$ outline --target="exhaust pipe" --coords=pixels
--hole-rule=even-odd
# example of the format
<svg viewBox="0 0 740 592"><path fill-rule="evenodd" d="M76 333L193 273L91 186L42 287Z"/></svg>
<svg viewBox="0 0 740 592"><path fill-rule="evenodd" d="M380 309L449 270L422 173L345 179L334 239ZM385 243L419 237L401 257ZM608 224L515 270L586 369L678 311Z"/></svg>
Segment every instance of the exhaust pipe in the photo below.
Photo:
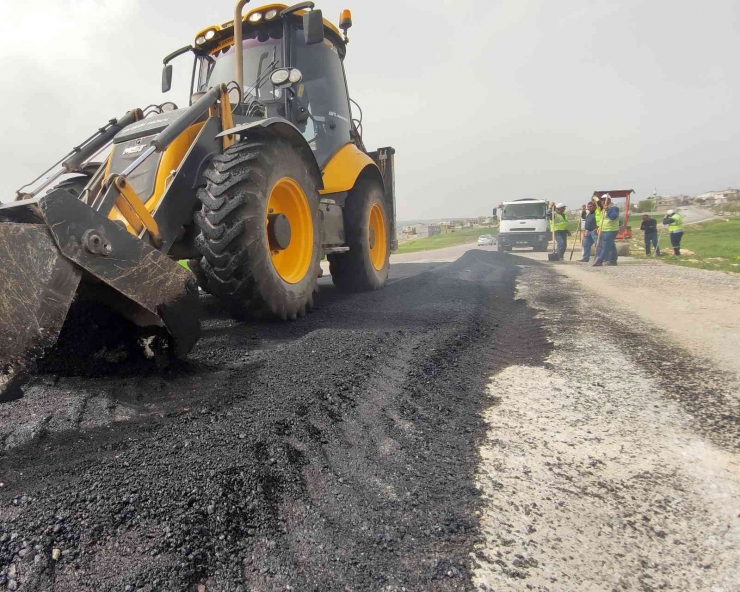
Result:
<svg viewBox="0 0 740 592"><path fill-rule="evenodd" d="M240 93L244 93L243 66L243 29L242 12L244 7L251 0L239 0L235 8L234 21L234 38L235 60L235 80L238 85Z"/></svg>

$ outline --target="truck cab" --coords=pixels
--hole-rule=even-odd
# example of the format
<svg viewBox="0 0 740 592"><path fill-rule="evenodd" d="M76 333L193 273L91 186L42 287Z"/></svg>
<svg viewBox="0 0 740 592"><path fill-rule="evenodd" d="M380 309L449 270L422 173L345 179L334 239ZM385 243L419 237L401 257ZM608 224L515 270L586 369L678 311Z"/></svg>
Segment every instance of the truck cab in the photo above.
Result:
<svg viewBox="0 0 740 592"><path fill-rule="evenodd" d="M497 248L498 252L510 251L515 247L531 247L536 251L546 251L549 238L546 201L537 199L526 198L517 200L502 202L493 215L498 217L500 221Z"/></svg>

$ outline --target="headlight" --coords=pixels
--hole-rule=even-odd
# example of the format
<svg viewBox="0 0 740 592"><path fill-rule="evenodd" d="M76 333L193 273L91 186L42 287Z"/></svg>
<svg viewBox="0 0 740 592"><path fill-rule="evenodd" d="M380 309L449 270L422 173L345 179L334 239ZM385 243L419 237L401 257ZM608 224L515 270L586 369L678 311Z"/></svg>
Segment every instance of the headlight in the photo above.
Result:
<svg viewBox="0 0 740 592"><path fill-rule="evenodd" d="M214 38L216 34L216 31L213 29L207 30L204 36L206 40L210 40Z"/></svg>
<svg viewBox="0 0 740 592"><path fill-rule="evenodd" d="M266 20L271 20L277 17L278 13L279 12L275 9L271 9L265 13L265 16Z"/></svg>
<svg viewBox="0 0 740 592"><path fill-rule="evenodd" d="M201 35L202 36L197 37L195 41L196 45L202 45L207 42L205 37Z"/></svg>
<svg viewBox="0 0 740 592"><path fill-rule="evenodd" d="M294 68L290 70L289 77L289 81L292 83L297 83L301 81L302 79L302 74L300 70Z"/></svg>
<svg viewBox="0 0 740 592"><path fill-rule="evenodd" d="M262 13L256 12L250 15L248 20L252 23L256 23L260 21L263 17Z"/></svg>
<svg viewBox="0 0 740 592"><path fill-rule="evenodd" d="M271 80L274 85L279 85L283 84L288 81L290 76L290 72L286 69L279 69L274 72L271 76Z"/></svg>

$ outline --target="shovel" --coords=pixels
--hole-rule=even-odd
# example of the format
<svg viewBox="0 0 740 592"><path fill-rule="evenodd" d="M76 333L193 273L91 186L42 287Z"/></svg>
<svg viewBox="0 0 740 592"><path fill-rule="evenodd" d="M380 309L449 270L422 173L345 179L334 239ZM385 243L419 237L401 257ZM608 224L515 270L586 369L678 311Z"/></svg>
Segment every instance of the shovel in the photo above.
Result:
<svg viewBox="0 0 740 592"><path fill-rule="evenodd" d="M553 252L548 254L548 262L558 261L559 259L557 252L557 244L555 238L555 221L554 223L555 217L555 205L553 202L551 212L552 236L553 248Z"/></svg>

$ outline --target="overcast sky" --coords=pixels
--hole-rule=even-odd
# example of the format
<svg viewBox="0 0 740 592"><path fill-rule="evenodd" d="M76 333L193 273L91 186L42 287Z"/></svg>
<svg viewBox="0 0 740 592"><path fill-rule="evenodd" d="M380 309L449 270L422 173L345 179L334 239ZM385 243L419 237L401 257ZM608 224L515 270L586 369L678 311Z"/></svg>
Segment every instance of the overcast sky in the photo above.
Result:
<svg viewBox="0 0 740 592"><path fill-rule="evenodd" d="M343 7L352 9L354 25L345 63L351 95L363 108L366 146L395 146L399 219L484 215L503 199L542 197L578 206L597 189L634 188L642 198L657 188L659 194L694 193L740 185L740 142L738 138L740 83L740 3L736 0L679 1L527 0L315 0L334 23ZM168 96L160 93L161 60L168 52L191 42L198 29L231 19L232 0L46 0L42 2L0 0L0 44L5 82L0 98L0 194L4 200L104 122L133 108L169 99L186 106L191 60L185 56L175 62L175 88Z"/></svg>

